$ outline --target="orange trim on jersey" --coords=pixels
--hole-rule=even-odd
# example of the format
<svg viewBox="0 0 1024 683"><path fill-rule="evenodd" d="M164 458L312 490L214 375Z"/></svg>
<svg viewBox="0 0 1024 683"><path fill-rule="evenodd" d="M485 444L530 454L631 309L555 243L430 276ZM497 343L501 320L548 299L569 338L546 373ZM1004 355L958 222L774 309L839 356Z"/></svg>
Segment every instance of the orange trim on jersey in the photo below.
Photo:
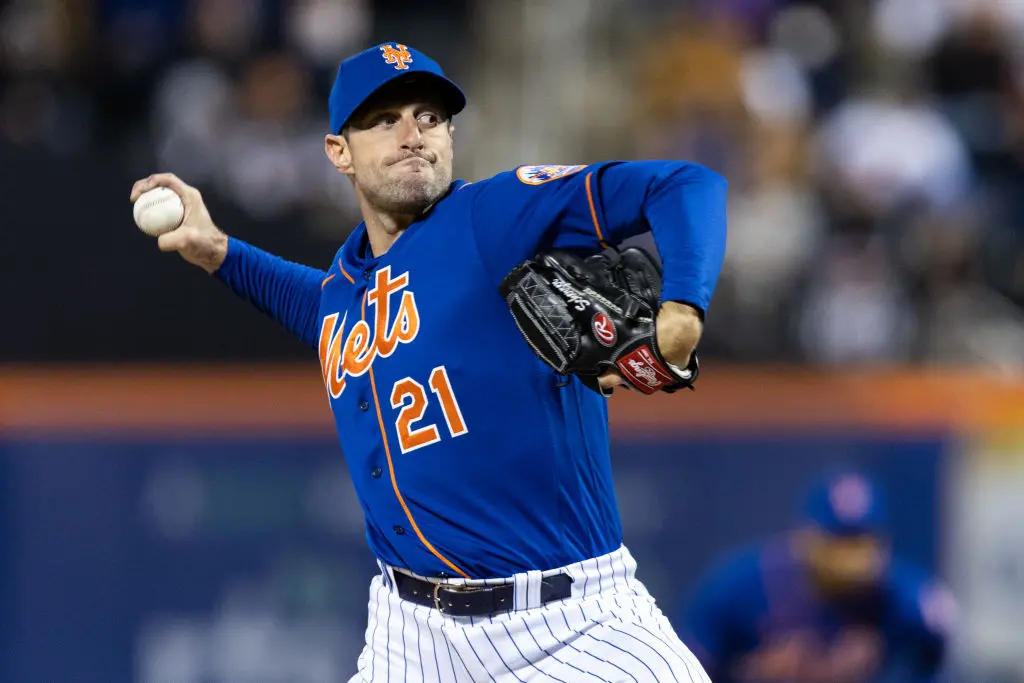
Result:
<svg viewBox="0 0 1024 683"><path fill-rule="evenodd" d="M587 198L594 227L597 236L600 242L604 246L608 246L603 235L597 215L591 187L591 179L593 172L586 174L585 183Z"/></svg>
<svg viewBox="0 0 1024 683"><path fill-rule="evenodd" d="M337 275L335 274L330 274L329 276L322 281L322 285L321 286L322 288L332 279Z"/></svg>
<svg viewBox="0 0 1024 683"><path fill-rule="evenodd" d="M415 521L400 491L398 486L379 400L375 382L375 377L372 366L368 370L374 402L380 428L391 481L397 498L419 540L435 557L464 578L469 579L469 575L437 551L425 537ZM364 293L362 305L362 318L365 322L366 294Z"/></svg>
<svg viewBox="0 0 1024 683"><path fill-rule="evenodd" d="M338 262L339 269L342 274L351 284L355 284L354 280L345 270L341 263L340 258Z"/></svg>

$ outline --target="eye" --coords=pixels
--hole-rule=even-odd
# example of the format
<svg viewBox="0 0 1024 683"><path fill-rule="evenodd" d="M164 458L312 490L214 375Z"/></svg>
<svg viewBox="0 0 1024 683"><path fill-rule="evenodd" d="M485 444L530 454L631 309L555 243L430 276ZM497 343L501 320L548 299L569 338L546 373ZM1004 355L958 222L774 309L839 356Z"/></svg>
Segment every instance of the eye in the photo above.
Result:
<svg viewBox="0 0 1024 683"><path fill-rule="evenodd" d="M418 121L422 126L429 127L433 127L437 125L441 122L441 117L436 112L428 111L424 111L418 117Z"/></svg>
<svg viewBox="0 0 1024 683"><path fill-rule="evenodd" d="M373 118L372 123L372 127L378 128L383 127L389 127L398 122L399 118L398 116L392 113L382 113Z"/></svg>

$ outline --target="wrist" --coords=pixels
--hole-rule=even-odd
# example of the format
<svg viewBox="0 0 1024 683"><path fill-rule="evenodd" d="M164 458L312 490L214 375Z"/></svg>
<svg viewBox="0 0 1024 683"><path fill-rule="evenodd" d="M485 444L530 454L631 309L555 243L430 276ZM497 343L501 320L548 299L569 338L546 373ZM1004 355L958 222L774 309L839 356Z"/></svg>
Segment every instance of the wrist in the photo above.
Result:
<svg viewBox="0 0 1024 683"><path fill-rule="evenodd" d="M698 311L689 305L670 301L662 304L656 325L658 347L662 357L672 368L673 372L682 372L684 376L702 332L702 324Z"/></svg>
<svg viewBox="0 0 1024 683"><path fill-rule="evenodd" d="M227 261L232 252L231 240L228 235L222 232L218 231L217 235L211 241L211 247L203 260L202 266L208 273L213 274L217 272Z"/></svg>
<svg viewBox="0 0 1024 683"><path fill-rule="evenodd" d="M671 300L666 300L661 303L661 309L670 311L675 315L691 318L699 323L703 323L703 314L701 310L694 306L683 301Z"/></svg>

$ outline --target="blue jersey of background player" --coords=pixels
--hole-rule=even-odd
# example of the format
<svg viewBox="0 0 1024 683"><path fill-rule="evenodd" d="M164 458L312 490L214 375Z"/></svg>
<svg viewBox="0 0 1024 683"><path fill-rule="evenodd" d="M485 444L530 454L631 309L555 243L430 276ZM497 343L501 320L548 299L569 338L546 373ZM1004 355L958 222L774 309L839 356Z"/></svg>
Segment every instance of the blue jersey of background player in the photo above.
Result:
<svg viewBox="0 0 1024 683"><path fill-rule="evenodd" d="M685 367L696 345L724 257L726 226L726 181L715 172L691 163L670 161L608 162L588 165L524 166L475 183L452 179L453 118L466 104L463 93L428 56L401 43L383 43L342 62L329 101L330 131L325 140L326 155L354 190L364 219L322 270L286 261L222 233L213 222L197 190L168 173L138 181L131 198L155 186L169 186L184 198L184 224L159 238L159 246L199 265L288 328L319 355L323 378L347 465L365 516L368 543L383 568L371 587L371 618L359 676L364 680L390 680L392 666L415 670L412 680L577 680L582 676L604 681L703 680L698 666L633 574L634 563L625 549L611 475L606 398L574 378L566 381L537 359L520 334L497 287L514 266L548 248L594 251L644 232L652 232L665 270L656 331L660 350L669 364ZM494 580L465 591L463 580Z"/></svg>
<svg viewBox="0 0 1024 683"><path fill-rule="evenodd" d="M805 503L805 526L793 532L732 554L709 573L675 621L676 628L716 683L764 682L809 683L922 683L933 680L942 662L954 609L951 594L924 571L891 555L884 530L882 492L860 473L842 472L826 477L812 488Z"/></svg>

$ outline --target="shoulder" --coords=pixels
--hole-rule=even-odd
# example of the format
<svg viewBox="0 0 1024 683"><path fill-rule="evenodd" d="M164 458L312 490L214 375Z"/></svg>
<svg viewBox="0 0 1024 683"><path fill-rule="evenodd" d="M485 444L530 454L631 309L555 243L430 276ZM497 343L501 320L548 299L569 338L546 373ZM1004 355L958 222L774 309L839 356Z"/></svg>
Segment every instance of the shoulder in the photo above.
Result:
<svg viewBox="0 0 1024 683"><path fill-rule="evenodd" d="M589 166L582 164L567 165L562 163L554 165L521 165L498 173L477 183L479 185L491 185L512 184L530 186L536 186L572 176Z"/></svg>
<svg viewBox="0 0 1024 683"><path fill-rule="evenodd" d="M581 172L589 167L585 165L522 165L479 180L469 182L457 181L449 197L450 207L469 207L473 213L487 217L489 221L502 220L511 221L516 224L529 214L541 209L540 215L544 216L564 205L578 190L578 180L584 177Z"/></svg>
<svg viewBox="0 0 1024 683"><path fill-rule="evenodd" d="M321 283L322 290L328 283L334 281L337 277L339 282L346 279L351 283L352 279L342 267L342 248L339 248L334 254L333 258L327 265L325 269L325 276Z"/></svg>
<svg viewBox="0 0 1024 683"><path fill-rule="evenodd" d="M333 256L332 260L330 264L328 264L330 268L337 268L345 252L346 245L348 244L351 237L348 237L336 251Z"/></svg>
<svg viewBox="0 0 1024 683"><path fill-rule="evenodd" d="M588 167L585 165L524 165L507 172L509 176L514 176L516 181L527 186L537 186L569 177L578 173Z"/></svg>
<svg viewBox="0 0 1024 683"><path fill-rule="evenodd" d="M340 274L351 283L354 277L346 269L345 263L349 263L349 270L353 269L351 264L357 260L355 256L361 248L366 235L364 223L360 223L348 236L335 252L327 270L329 276Z"/></svg>
<svg viewBox="0 0 1024 683"><path fill-rule="evenodd" d="M521 165L502 171L483 179L465 183L456 189L456 194L460 193L475 194L484 192L491 194L502 191L516 192L544 186L551 187L558 186L561 181L577 177L584 170L593 170L603 164L588 165L584 164L556 164L554 165Z"/></svg>
<svg viewBox="0 0 1024 683"><path fill-rule="evenodd" d="M888 586L894 597L901 601L913 600L921 591L938 582L930 573L915 564L894 557L891 561L888 577Z"/></svg>

